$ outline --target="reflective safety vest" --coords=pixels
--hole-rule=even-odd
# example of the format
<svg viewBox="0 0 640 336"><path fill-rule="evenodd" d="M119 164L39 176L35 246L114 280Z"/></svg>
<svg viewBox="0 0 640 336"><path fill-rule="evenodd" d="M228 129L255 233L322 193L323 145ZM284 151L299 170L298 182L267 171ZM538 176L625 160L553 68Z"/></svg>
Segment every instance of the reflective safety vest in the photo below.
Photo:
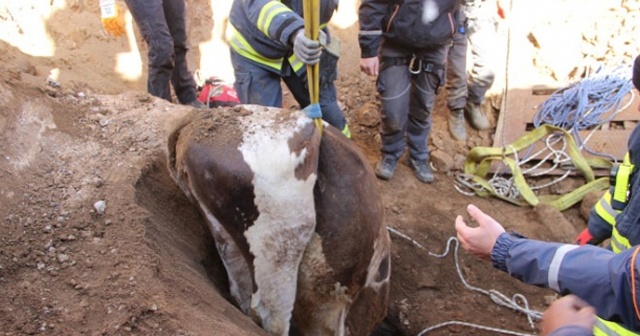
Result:
<svg viewBox="0 0 640 336"><path fill-rule="evenodd" d="M611 205L611 188L605 192L605 193L600 200L596 203L595 208L597 215L601 218L607 223L614 227L615 223L615 217L622 211L613 209Z"/></svg>
<svg viewBox="0 0 640 336"><path fill-rule="evenodd" d="M274 59L265 57L258 53L248 42L232 24L227 24L226 33L227 40L231 48L238 54L259 64L266 66L275 70L280 71L282 65L283 59L281 58Z"/></svg>
<svg viewBox="0 0 640 336"><path fill-rule="evenodd" d="M631 163L629 153L627 152L622 163L619 166L615 175L615 186L612 194L609 194L610 198L610 209L617 212L622 210L627 204L629 193L629 187L630 177L636 167ZM611 239L611 247L613 252L619 253L632 247L627 237L620 234L615 223L615 217L614 221Z"/></svg>
<svg viewBox="0 0 640 336"><path fill-rule="evenodd" d="M611 188L607 190L595 206L595 212L601 220L612 226L611 241L611 248L615 253L619 253L631 247L631 245L627 237L621 235L616 226L616 216L625 208L629 194L629 189L630 175L634 172L635 167L630 161L629 153L627 153L624 158L623 162L619 165L615 166L610 177Z"/></svg>

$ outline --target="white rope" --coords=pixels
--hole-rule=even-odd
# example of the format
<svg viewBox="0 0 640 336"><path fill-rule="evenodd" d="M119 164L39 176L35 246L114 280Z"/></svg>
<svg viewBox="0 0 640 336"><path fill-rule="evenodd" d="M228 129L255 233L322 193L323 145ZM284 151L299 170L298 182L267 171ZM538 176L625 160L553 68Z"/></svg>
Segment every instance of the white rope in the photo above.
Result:
<svg viewBox="0 0 640 336"><path fill-rule="evenodd" d="M543 317L541 312L530 309L528 302L525 296L521 294L515 294L511 299L498 291L493 289L487 290L469 285L462 274L458 259L458 255L459 241L454 237L450 237L446 244L446 248L443 254L432 253L415 240L393 228L388 227L388 231L400 237L409 241L415 246L428 252L432 256L439 258L443 258L449 254L451 244L455 242L454 255L454 262L458 276L466 288L489 296L493 302L497 304L525 314L532 329L535 329L535 325L534 320L539 320ZM421 335L427 332L447 325L465 323L465 326L475 326L475 325L463 322L451 321L425 329L418 335ZM530 335L528 334L522 334L506 330L490 328L494 331L506 334L517 335ZM482 329L491 327L482 327Z"/></svg>
<svg viewBox="0 0 640 336"><path fill-rule="evenodd" d="M510 148L513 159L525 177L536 177L547 175L556 170L565 170L562 175L546 183L539 185L530 185L531 190L540 190L549 187L566 179L572 172L571 158L566 151L567 144L565 138L552 133L545 140L545 146L533 154L525 155L521 161L518 153L514 147L510 145L505 146L503 152L503 158L507 158L506 149ZM493 175L487 182L496 194L509 199L516 199L520 196L520 192L515 186L515 180L513 176L507 178L503 176L506 170L503 166L502 170L497 168ZM475 195L474 190L487 190L480 184L472 181L472 176L467 174L457 174L454 183L454 188L459 192L467 196L471 196ZM540 157L544 152L549 152L530 167L525 165ZM548 167L541 167L546 163L548 163Z"/></svg>
<svg viewBox="0 0 640 336"><path fill-rule="evenodd" d="M473 323L464 322L460 321L448 321L430 327L423 330L415 336L421 336L431 331L444 327L451 325L458 325L472 328L504 334L510 335L523 336L536 336L535 334L531 334L523 333L485 326Z"/></svg>

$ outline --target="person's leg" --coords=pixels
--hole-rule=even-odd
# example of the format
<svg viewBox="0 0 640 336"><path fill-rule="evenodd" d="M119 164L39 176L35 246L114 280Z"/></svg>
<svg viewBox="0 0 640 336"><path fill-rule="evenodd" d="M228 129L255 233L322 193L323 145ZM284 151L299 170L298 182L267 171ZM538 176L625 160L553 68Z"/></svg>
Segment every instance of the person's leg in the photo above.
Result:
<svg viewBox="0 0 640 336"><path fill-rule="evenodd" d="M466 130L464 114L464 108L466 104L467 94L467 74L466 70L467 54L467 38L466 33L459 32L454 35L453 41L447 52L446 79L447 104L450 112L448 123L448 127L451 135L455 138L462 141L466 140Z"/></svg>
<svg viewBox="0 0 640 336"><path fill-rule="evenodd" d="M172 84L179 102L183 104L187 104L196 100L196 84L188 68L186 55L188 50L185 17L185 4L184 0L164 0L164 13L168 27L173 39L174 55L174 69L171 79Z"/></svg>
<svg viewBox="0 0 640 336"><path fill-rule="evenodd" d="M427 144L431 129L432 122L431 113L439 87L444 84L444 64L446 49L446 45L423 54L423 70L417 75L413 77L414 83L411 99L407 130L410 157L409 162L417 178L421 181L427 183L432 182L434 178L428 163L430 154Z"/></svg>
<svg viewBox="0 0 640 336"><path fill-rule="evenodd" d="M125 0L128 7L144 39L148 45L148 76L147 87L148 91L151 95L171 101L170 81L174 66L174 54L173 41L164 14L162 0Z"/></svg>
<svg viewBox="0 0 640 336"><path fill-rule="evenodd" d="M469 8L469 26L467 31L468 47L471 51L472 63L469 74L467 104L465 110L472 126L477 129L486 129L490 127L490 123L481 108L483 101L484 103L486 93L493 83L495 76L493 68L491 49L496 38L493 13L489 11L490 7L486 4L480 3Z"/></svg>
<svg viewBox="0 0 640 336"><path fill-rule="evenodd" d="M234 68L235 80L235 88L238 94L238 98L242 104L255 104L276 107L282 107L282 89L280 83L280 76L261 67L231 50L231 61Z"/></svg>
<svg viewBox="0 0 640 336"><path fill-rule="evenodd" d="M382 156L381 160L377 163L375 171L377 176L383 179L390 179L393 175L398 160L403 153L405 148L405 138L411 89L411 76L407 64L402 64L394 65L392 58L385 57L404 57L401 55L393 55L391 56L383 57L380 64L380 71L378 76L376 85L381 101L381 152Z"/></svg>

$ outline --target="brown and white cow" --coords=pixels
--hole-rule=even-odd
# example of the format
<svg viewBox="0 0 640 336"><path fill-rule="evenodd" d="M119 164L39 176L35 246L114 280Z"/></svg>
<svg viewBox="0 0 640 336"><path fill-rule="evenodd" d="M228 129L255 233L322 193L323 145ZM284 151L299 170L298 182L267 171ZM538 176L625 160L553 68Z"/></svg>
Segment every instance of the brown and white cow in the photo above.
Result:
<svg viewBox="0 0 640 336"><path fill-rule="evenodd" d="M172 176L183 191L201 210L214 237L219 253L228 272L231 293L242 311L251 316L268 332L275 335L288 335L292 319L302 335L368 335L385 316L389 291L390 259L390 240L383 221L383 206L372 170L354 145L338 131L326 124L321 135L312 121L301 112L247 105L224 109L195 111L181 122L170 135L168 146L168 165Z"/></svg>

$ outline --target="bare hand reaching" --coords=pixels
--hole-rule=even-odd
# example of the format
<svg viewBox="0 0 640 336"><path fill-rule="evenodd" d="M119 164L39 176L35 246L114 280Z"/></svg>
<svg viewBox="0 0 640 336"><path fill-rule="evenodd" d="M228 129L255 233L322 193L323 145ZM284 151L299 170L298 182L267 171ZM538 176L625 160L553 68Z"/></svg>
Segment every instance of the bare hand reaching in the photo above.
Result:
<svg viewBox="0 0 640 336"><path fill-rule="evenodd" d="M470 216L477 222L478 226L474 228L467 225L462 216L458 216L455 221L455 225L458 239L465 250L484 259L489 259L491 254L492 249L501 233L505 231L502 225L473 205L468 205L467 210Z"/></svg>

